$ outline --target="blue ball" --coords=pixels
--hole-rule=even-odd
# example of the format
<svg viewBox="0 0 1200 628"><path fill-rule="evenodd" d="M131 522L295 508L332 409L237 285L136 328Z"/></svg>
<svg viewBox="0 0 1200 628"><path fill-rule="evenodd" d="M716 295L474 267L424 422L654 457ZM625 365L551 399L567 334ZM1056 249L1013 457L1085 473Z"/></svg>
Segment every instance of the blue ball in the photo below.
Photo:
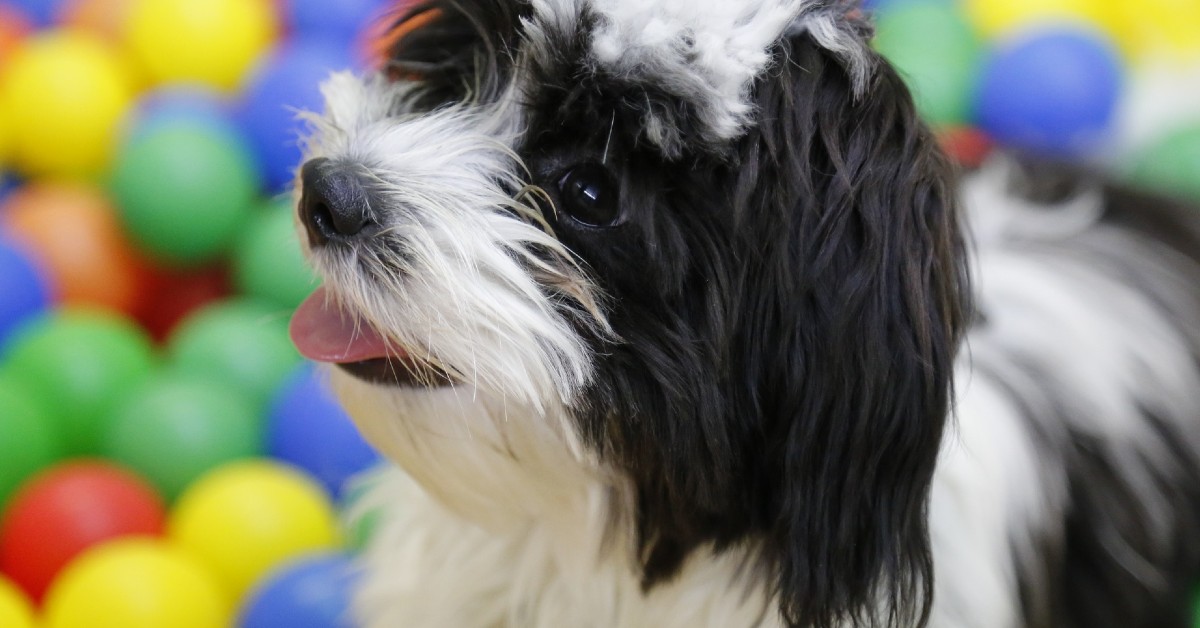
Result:
<svg viewBox="0 0 1200 628"><path fill-rule="evenodd" d="M47 311L51 304L51 292L49 284L30 258L21 249L0 237L0 358L2 358L8 343L16 330L26 322Z"/></svg>
<svg viewBox="0 0 1200 628"><path fill-rule="evenodd" d="M1114 45L1099 33L1072 27L1056 27L1027 32L999 46L984 63L976 108L979 126L1001 143L1053 156L1079 156L1102 145L1108 134L1122 86L1122 68Z"/></svg>
<svg viewBox="0 0 1200 628"><path fill-rule="evenodd" d="M238 108L237 119L257 156L270 193L283 191L291 183L302 157L299 140L306 125L296 119L297 111L321 112L324 108L319 86L332 71L354 68L355 64L348 48L331 45L318 40L297 40L276 51L258 70L249 82Z"/></svg>
<svg viewBox="0 0 1200 628"><path fill-rule="evenodd" d="M216 92L204 87L184 85L160 88L143 96L138 103L131 120L132 125L126 138L127 142L151 134L161 128L183 121L211 128L222 134L240 135L241 130L234 122L230 106Z"/></svg>
<svg viewBox="0 0 1200 628"><path fill-rule="evenodd" d="M267 450L270 455L303 469L320 481L335 498L340 497L349 478L370 468L379 462L379 454L364 441L350 418L346 415L329 390L326 382L312 365L306 364L298 368L284 383L274 397L267 421Z"/></svg>
<svg viewBox="0 0 1200 628"><path fill-rule="evenodd" d="M25 15L38 27L45 27L54 23L58 17L60 7L63 3L62 0L3 0L0 4L6 4L17 8Z"/></svg>
<svg viewBox="0 0 1200 628"><path fill-rule="evenodd" d="M15 174L0 170L0 204L14 191L20 187L21 182Z"/></svg>
<svg viewBox="0 0 1200 628"><path fill-rule="evenodd" d="M295 33L302 37L322 38L338 45L347 46L353 45L360 34L376 20L385 17L395 4L392 0L339 0L333 3L326 0L286 0L283 9L285 19Z"/></svg>
<svg viewBox="0 0 1200 628"><path fill-rule="evenodd" d="M308 557L288 564L272 573L252 591L241 610L237 626L241 628L352 628L355 624L349 610L352 591L358 578L356 568L347 556L336 554L323 554Z"/></svg>

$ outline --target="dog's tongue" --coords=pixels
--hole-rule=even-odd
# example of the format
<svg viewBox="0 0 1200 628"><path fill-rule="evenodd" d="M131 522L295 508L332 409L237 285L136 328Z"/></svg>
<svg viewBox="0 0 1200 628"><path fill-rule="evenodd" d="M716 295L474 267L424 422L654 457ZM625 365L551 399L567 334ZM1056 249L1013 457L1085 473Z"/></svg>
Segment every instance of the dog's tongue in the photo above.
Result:
<svg viewBox="0 0 1200 628"><path fill-rule="evenodd" d="M336 306L333 299L328 298L324 287L320 287L295 310L289 326L291 339L302 355L314 361L336 363L347 363L386 357L404 357L395 347L390 348L378 330L359 317Z"/></svg>

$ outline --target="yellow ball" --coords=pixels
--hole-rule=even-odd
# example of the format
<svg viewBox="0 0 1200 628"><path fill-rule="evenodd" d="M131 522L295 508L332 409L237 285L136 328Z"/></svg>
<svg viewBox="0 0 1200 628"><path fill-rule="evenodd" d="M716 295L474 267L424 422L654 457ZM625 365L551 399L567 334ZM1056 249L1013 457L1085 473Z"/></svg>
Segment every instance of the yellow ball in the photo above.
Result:
<svg viewBox="0 0 1200 628"><path fill-rule="evenodd" d="M1200 3L1195 0L1095 0L1105 13L1110 31L1135 54L1191 60L1200 59Z"/></svg>
<svg viewBox="0 0 1200 628"><path fill-rule="evenodd" d="M235 599L239 599L271 569L292 557L313 551L337 547L339 536L336 517L330 500L317 483L298 470L270 461L253 460L227 464L201 477L180 496L168 522L169 536L204 562L217 574L226 590Z"/></svg>
<svg viewBox="0 0 1200 628"><path fill-rule="evenodd" d="M0 626L7 628L32 628L35 624L33 607L24 593L12 582L0 575Z"/></svg>
<svg viewBox="0 0 1200 628"><path fill-rule="evenodd" d="M99 174L112 158L118 136L119 122L129 108L134 95L132 79L121 58L99 38L81 32L49 31L27 41L13 55L0 82L0 116L8 130L10 159L17 169L28 175L86 176Z"/></svg>
<svg viewBox="0 0 1200 628"><path fill-rule="evenodd" d="M158 539L129 537L96 546L69 563L46 594L44 626L51 628L228 628L232 615L232 605L213 577L191 555Z"/></svg>
<svg viewBox="0 0 1200 628"><path fill-rule="evenodd" d="M967 15L978 30L987 37L997 36L1014 29L1038 23L1055 22L1087 22L1094 26L1104 27L1104 9L1100 4L1100 0L966 0Z"/></svg>
<svg viewBox="0 0 1200 628"><path fill-rule="evenodd" d="M153 84L184 81L204 83L226 91L236 90L254 64L269 48L277 34L277 21L270 0L134 0L126 25L125 36L128 47Z"/></svg>

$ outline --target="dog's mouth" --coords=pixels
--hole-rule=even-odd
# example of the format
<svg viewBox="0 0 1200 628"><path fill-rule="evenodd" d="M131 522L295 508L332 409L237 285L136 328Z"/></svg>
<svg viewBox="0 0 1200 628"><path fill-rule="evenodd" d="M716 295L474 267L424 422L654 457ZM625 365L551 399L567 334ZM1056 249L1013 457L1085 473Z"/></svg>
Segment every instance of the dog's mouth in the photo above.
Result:
<svg viewBox="0 0 1200 628"><path fill-rule="evenodd" d="M334 364L355 377L372 383L411 387L440 387L454 384L455 380L448 372L431 361L413 355L406 349L389 342L378 330L360 317L339 307L321 286L295 310L290 325L291 338L300 353L311 360Z"/></svg>

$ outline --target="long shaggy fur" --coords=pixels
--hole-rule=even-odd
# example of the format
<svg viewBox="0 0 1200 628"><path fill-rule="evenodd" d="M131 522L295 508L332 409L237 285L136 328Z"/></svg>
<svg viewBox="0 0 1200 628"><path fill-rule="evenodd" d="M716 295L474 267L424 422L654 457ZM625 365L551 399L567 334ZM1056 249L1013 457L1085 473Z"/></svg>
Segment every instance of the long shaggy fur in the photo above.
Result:
<svg viewBox="0 0 1200 628"><path fill-rule="evenodd" d="M429 389L372 384L333 369L341 398L368 438L404 470L380 479L372 503L387 514L357 608L368 626L830 627L839 626L1186 626L1187 594L1200 563L1200 370L1200 304L1197 227L1181 208L1069 176L1028 178L1014 162L994 162L959 187L900 79L868 46L870 27L854 4L838 1L432 0L409 10L386 68L376 76L337 75L325 85L326 111L313 117L307 155L355 167L370 190L375 231L350 241L312 246L309 256L342 307L451 376L456 385ZM580 163L607 173L620 209L611 224L596 226L573 216L562 182Z"/></svg>

